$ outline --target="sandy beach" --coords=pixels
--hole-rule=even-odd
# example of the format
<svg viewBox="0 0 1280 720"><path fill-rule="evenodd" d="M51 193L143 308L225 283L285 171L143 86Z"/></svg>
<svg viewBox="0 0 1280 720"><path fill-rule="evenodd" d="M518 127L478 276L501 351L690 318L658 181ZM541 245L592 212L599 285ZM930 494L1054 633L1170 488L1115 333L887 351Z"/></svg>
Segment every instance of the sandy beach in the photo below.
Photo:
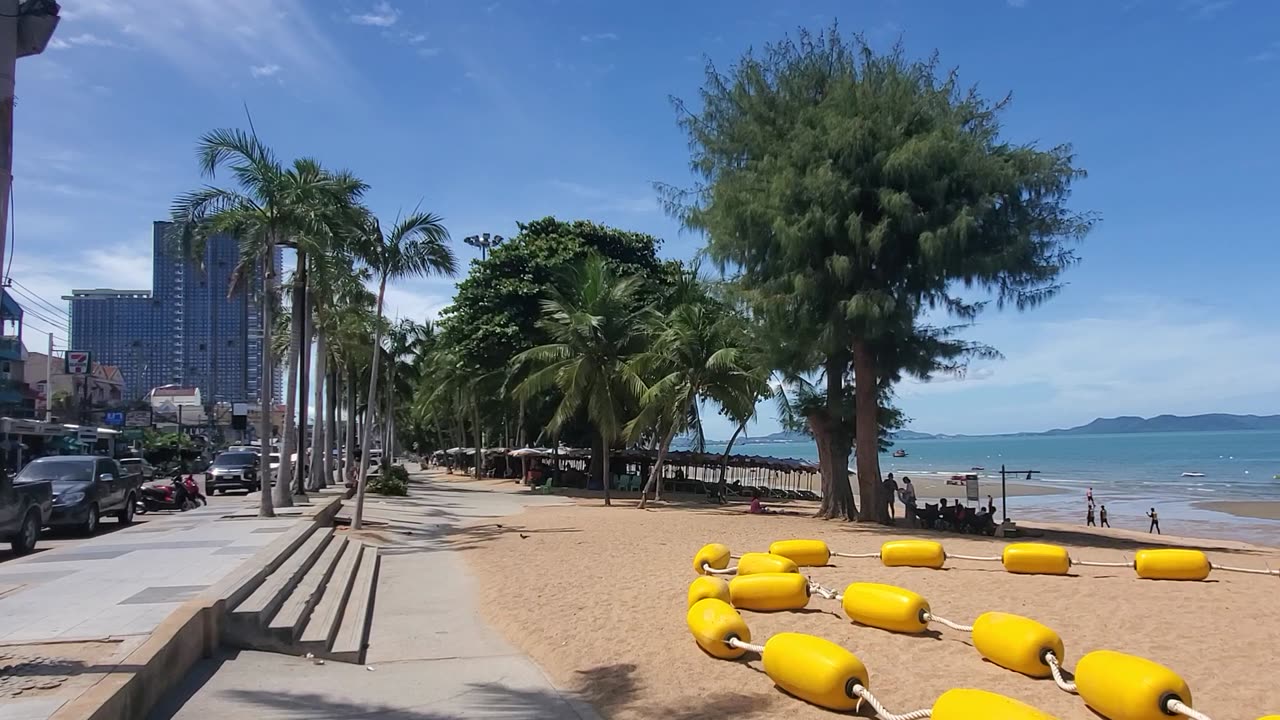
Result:
<svg viewBox="0 0 1280 720"><path fill-rule="evenodd" d="M735 553L763 549L776 538L818 538L842 552L874 552L885 539L932 537L955 553L995 555L1006 541L788 516L749 516L740 503L721 507L690 501L641 512L625 499L609 509L595 497L473 526L455 537L478 577L482 614L520 648L531 655L563 689L579 692L609 718L696 718L731 715L737 718L827 718L833 715L776 691L758 663L714 660L697 649L684 625L692 554L706 542L725 542ZM936 614L966 624L988 609L1026 614L1056 630L1065 642L1068 669L1090 649L1115 649L1153 659L1178 671L1192 687L1196 707L1216 720L1250 720L1280 709L1280 687L1262 667L1280 633L1280 606L1273 602L1277 578L1215 572L1208 582L1177 583L1138 580L1130 570L1083 567L1069 577L1010 575L994 564L955 560L943 571L882 567L877 560L836 559L837 566L812 569L812 579L837 589L852 581L884 582L924 594ZM757 643L776 632L797 631L823 636L857 653L871 671L871 688L893 713L930 706L938 695L952 687L978 687L1011 696L1065 720L1096 719L1077 697L1065 694L1048 681L1030 679L983 661L965 634L947 629L924 636L898 635L851 624L835 602L814 598L805 612L743 613ZM1199 541L1032 523L1041 540L1065 545L1077 559L1114 561L1132 557L1133 550L1153 545L1203 547L1214 561L1249 567L1280 566L1280 551L1229 541ZM523 492L514 483L471 482L471 488Z"/></svg>
<svg viewBox="0 0 1280 720"><path fill-rule="evenodd" d="M1226 513L1239 517L1247 518L1273 520L1280 520L1280 501L1204 501L1193 503L1194 507L1202 509Z"/></svg>

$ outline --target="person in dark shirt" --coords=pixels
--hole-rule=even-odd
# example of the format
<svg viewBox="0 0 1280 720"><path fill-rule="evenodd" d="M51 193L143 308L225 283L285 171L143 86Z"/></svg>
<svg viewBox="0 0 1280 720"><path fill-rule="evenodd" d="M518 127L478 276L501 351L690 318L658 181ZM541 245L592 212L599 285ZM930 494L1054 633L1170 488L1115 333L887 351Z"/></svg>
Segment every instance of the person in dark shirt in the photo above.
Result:
<svg viewBox="0 0 1280 720"><path fill-rule="evenodd" d="M1158 517L1158 515L1153 506L1147 514L1150 519L1149 533L1161 534Z"/></svg>
<svg viewBox="0 0 1280 720"><path fill-rule="evenodd" d="M1099 512L1100 527L1110 527L1108 519L1108 514L1105 505L1101 505Z"/></svg>
<svg viewBox="0 0 1280 720"><path fill-rule="evenodd" d="M895 516L895 499L898 489L897 483L894 481L893 473L889 473L883 482L883 486L882 490L888 518L891 523Z"/></svg>
<svg viewBox="0 0 1280 720"><path fill-rule="evenodd" d="M1094 505L1090 503L1087 508L1087 526L1096 526L1095 519L1095 512Z"/></svg>

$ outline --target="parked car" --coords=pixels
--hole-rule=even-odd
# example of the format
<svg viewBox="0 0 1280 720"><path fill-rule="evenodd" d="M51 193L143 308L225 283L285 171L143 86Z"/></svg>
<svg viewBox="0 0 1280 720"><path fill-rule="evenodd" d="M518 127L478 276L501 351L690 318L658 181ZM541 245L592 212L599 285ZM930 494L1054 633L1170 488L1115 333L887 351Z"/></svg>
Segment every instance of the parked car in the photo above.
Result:
<svg viewBox="0 0 1280 720"><path fill-rule="evenodd" d="M24 484L15 484L7 472L0 471L0 540L9 542L15 554L26 554L33 550L38 540L42 528L48 521L52 511L52 482L32 482Z"/></svg>
<svg viewBox="0 0 1280 720"><path fill-rule="evenodd" d="M150 463L142 458L124 458L118 461L122 467L126 472L138 474L141 476L143 482L148 482L154 480L156 475L156 468Z"/></svg>
<svg viewBox="0 0 1280 720"><path fill-rule="evenodd" d="M102 515L113 515L121 524L130 524L133 520L135 505L141 483L140 476L126 473L114 459L91 456L50 456L37 459L25 466L14 479L15 486L41 482L52 483L52 511L46 524L52 527L74 527L86 535L96 532Z"/></svg>
<svg viewBox="0 0 1280 720"><path fill-rule="evenodd" d="M216 457L206 471L205 478L205 493L210 496L216 492L224 494L228 489L238 489L253 492L261 489L261 479L259 471L259 454L255 452L223 452Z"/></svg>

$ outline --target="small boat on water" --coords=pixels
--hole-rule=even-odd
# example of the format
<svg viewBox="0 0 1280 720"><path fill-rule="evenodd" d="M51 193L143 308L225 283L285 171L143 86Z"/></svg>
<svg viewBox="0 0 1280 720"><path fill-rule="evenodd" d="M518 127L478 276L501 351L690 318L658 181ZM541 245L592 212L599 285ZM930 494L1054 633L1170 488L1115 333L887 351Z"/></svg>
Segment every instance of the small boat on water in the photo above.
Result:
<svg viewBox="0 0 1280 720"><path fill-rule="evenodd" d="M986 467L979 466L975 466L970 469L973 471L984 471Z"/></svg>
<svg viewBox="0 0 1280 720"><path fill-rule="evenodd" d="M1204 477L1204 473L1196 472L1183 472L1181 477L1191 477L1195 478Z"/></svg>
<svg viewBox="0 0 1280 720"><path fill-rule="evenodd" d="M904 449L899 449L893 452L893 457L898 458L906 457L907 453Z"/></svg>

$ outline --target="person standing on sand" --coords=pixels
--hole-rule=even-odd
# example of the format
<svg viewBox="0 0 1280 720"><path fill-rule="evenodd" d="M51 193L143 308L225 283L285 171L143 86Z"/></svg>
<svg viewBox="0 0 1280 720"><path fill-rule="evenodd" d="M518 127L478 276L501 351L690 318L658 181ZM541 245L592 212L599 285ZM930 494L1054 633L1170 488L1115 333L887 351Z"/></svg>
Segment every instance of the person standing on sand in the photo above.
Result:
<svg viewBox="0 0 1280 720"><path fill-rule="evenodd" d="M1153 532L1157 534L1161 534L1158 519L1158 515L1153 506L1147 515L1150 519L1149 533Z"/></svg>
<svg viewBox="0 0 1280 720"><path fill-rule="evenodd" d="M904 516L910 523L914 524L917 509L916 500L916 496L914 488L909 477L904 476L902 488L899 492L900 498L904 505Z"/></svg>
<svg viewBox="0 0 1280 720"><path fill-rule="evenodd" d="M1092 487L1089 487L1087 491L1087 502L1090 508L1094 507L1095 502L1094 500Z"/></svg>
<svg viewBox="0 0 1280 720"><path fill-rule="evenodd" d="M1087 509L1087 526L1096 526L1095 519L1095 511L1094 506L1091 502Z"/></svg>
<svg viewBox="0 0 1280 720"><path fill-rule="evenodd" d="M1100 506L1099 515L1100 527L1106 527L1110 528L1107 511L1104 504L1103 506Z"/></svg>
<svg viewBox="0 0 1280 720"><path fill-rule="evenodd" d="M895 516L895 497L898 491L898 486L894 479L892 471L890 472L883 482L883 488L882 488L888 521L892 523Z"/></svg>

